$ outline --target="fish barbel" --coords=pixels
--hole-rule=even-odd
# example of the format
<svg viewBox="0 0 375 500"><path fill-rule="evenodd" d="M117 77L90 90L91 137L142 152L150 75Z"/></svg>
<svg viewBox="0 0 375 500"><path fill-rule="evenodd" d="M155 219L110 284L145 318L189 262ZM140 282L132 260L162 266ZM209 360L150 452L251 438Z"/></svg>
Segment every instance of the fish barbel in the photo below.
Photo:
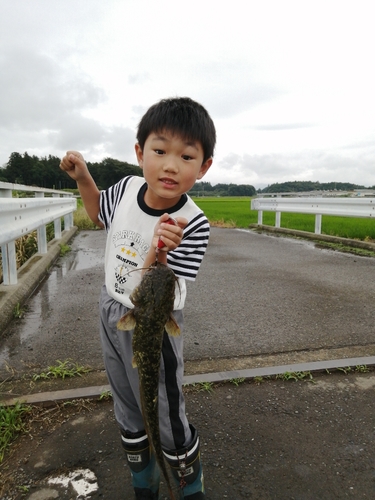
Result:
<svg viewBox="0 0 375 500"><path fill-rule="evenodd" d="M174 498L162 450L159 426L158 401L158 393L161 353L164 331L165 329L169 335L176 336L180 334L180 330L172 315L175 295L176 276L168 266L157 261L146 270L139 285L134 289L130 297L134 307L119 320L117 326L119 330L134 330L132 342L133 352L133 366L138 367L141 407L145 428L150 444L154 451L157 462L165 478L170 495L173 500Z"/></svg>

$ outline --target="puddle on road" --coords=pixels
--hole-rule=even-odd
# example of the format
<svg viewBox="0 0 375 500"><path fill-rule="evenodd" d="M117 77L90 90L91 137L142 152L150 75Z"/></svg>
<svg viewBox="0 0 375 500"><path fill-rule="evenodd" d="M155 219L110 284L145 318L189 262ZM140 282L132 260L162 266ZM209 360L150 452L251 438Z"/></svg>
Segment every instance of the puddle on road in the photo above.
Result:
<svg viewBox="0 0 375 500"><path fill-rule="evenodd" d="M62 260L62 264L64 275L69 271L74 270L80 270L89 269L95 267L99 265L104 265L104 249L77 249L79 250L74 250L65 255Z"/></svg>
<svg viewBox="0 0 375 500"><path fill-rule="evenodd" d="M104 249L83 249L79 248L68 253L60 259L59 264L54 266L48 276L29 300L23 319L16 326L17 334L13 333L12 329L15 325L10 325L5 333L10 332L8 337L0 341L0 366L4 366L18 350L20 346L26 343L32 337L37 334L41 324L50 315L50 305L57 295L59 286L63 279L69 272L87 269L91 269L99 265L103 265L104 259Z"/></svg>

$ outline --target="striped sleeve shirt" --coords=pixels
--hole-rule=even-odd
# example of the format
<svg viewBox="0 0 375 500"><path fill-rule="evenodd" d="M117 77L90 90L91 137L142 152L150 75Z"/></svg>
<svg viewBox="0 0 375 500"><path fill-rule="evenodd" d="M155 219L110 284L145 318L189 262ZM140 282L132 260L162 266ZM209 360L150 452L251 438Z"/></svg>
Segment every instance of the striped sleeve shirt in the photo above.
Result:
<svg viewBox="0 0 375 500"><path fill-rule="evenodd" d="M167 211L173 217L184 217L189 221L184 230L181 244L175 250L168 252L167 260L169 266L179 278L194 281L196 277L207 248L210 230L209 223L205 215L189 196L184 194L176 205ZM147 189L147 185L142 177L129 177L124 178L100 194L100 209L99 218L104 225L107 232L110 231L118 206L123 199L130 197L129 210L124 212L124 221L131 219L137 221L137 230L141 231L146 242L151 243L154 228L159 218L166 211L152 209L145 204L144 195ZM123 226L126 227L126 221Z"/></svg>

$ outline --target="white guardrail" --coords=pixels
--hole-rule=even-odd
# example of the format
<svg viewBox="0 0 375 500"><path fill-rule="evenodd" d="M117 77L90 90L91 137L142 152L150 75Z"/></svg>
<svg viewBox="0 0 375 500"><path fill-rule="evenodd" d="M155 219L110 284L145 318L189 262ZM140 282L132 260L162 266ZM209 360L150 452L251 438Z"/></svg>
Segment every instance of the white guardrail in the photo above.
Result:
<svg viewBox="0 0 375 500"><path fill-rule="evenodd" d="M371 198L343 198L313 197L303 198L299 197L291 198L278 197L276 198L256 198L251 200L251 210L258 210L258 225L262 225L263 221L263 211L272 211L276 213L275 218L275 227L280 228L282 212L315 214L315 234L321 234L322 215L328 215L348 217L356 217L375 218L375 197Z"/></svg>
<svg viewBox="0 0 375 500"><path fill-rule="evenodd" d="M16 261L15 240L37 229L38 253L47 254L47 244L46 225L54 220L54 236L57 240L61 238L61 217L64 217L64 229L68 231L73 225L73 213L77 207L77 202L71 193L51 189L0 182L0 239L3 273L3 285L12 285L17 283L17 272ZM32 192L35 197L13 198L13 191ZM52 195L45 198L45 194Z"/></svg>

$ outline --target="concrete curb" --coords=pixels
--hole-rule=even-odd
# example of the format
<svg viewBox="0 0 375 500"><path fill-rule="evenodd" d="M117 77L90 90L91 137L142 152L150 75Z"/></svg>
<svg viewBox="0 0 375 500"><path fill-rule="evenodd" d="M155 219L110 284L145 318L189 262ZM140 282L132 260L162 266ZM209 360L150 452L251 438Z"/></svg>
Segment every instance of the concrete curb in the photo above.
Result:
<svg viewBox="0 0 375 500"><path fill-rule="evenodd" d="M320 361L254 368L222 372L197 374L184 376L183 385L189 385L203 383L211 383L224 382L239 379L252 379L258 377L268 377L286 374L305 373L310 373L330 370L347 369L360 366L365 366L367 367L375 365L375 356L366 356L368 357L349 358ZM105 393L111 390L109 385L94 386L32 394L17 397L2 403L5 406L12 406L19 402L26 404L33 404L46 405L57 402L76 399L93 399L98 398Z"/></svg>
<svg viewBox="0 0 375 500"><path fill-rule="evenodd" d="M249 228L255 230L259 230L273 233L277 233L289 235L312 240L329 242L343 245L355 248L361 248L366 250L375 251L375 243L368 242L340 237L332 236L328 235L311 233L306 231L295 230L284 228L277 228L273 226L253 224L249 224Z"/></svg>
<svg viewBox="0 0 375 500"><path fill-rule="evenodd" d="M18 304L23 305L47 275L49 269L54 262L60 255L60 244L66 244L76 233L79 229L75 226L69 230L63 232L60 240L52 240L48 245L48 249L47 254L34 254L18 271L18 283L15 285L0 285L0 337L12 319L14 309Z"/></svg>

